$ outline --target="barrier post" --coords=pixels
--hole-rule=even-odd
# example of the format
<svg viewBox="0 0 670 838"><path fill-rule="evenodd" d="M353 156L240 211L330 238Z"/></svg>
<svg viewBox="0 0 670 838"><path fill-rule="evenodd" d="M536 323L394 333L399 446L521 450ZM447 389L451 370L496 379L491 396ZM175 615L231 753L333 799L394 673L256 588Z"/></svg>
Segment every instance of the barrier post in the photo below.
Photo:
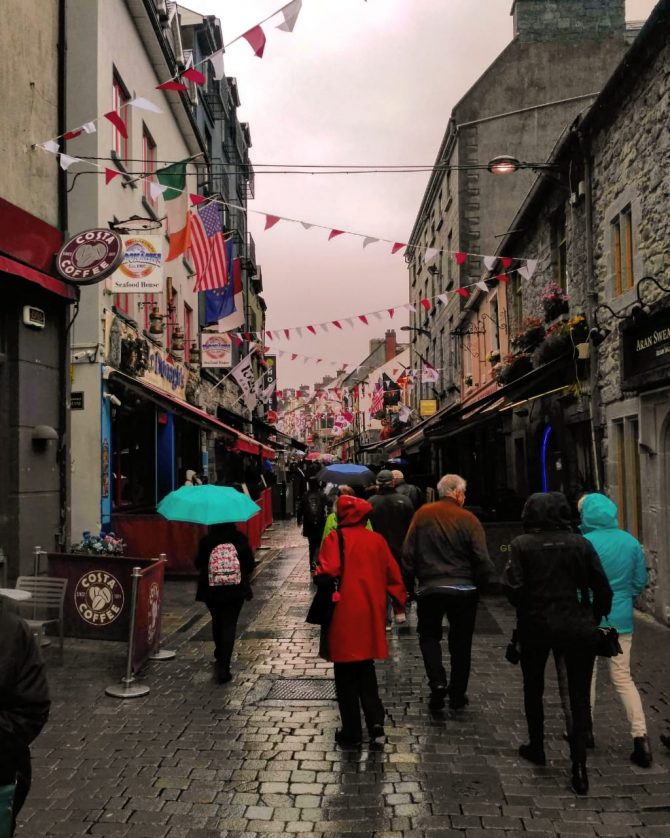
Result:
<svg viewBox="0 0 670 838"><path fill-rule="evenodd" d="M149 655L148 659L154 661L162 661L174 659L176 656L176 652L172 650L165 650L160 648L160 632L163 626L159 626L158 647L155 653ZM167 563L167 555L164 553L160 553L158 559ZM162 601L161 603L161 613L162 611Z"/></svg>
<svg viewBox="0 0 670 838"><path fill-rule="evenodd" d="M136 615L138 580L141 575L141 567L133 567L132 572L132 587L129 632L126 672L125 677L121 679L123 686L114 686L105 688L105 693L110 696L124 699L144 696L150 692L150 688L145 685L134 685L135 679L132 670L135 614Z"/></svg>

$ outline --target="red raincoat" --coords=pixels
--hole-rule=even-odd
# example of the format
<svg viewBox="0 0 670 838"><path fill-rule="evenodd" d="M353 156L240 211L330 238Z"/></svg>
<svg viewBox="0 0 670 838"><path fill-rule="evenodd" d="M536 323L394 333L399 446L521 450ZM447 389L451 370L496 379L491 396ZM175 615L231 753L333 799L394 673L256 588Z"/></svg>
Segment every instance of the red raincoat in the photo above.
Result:
<svg viewBox="0 0 670 838"><path fill-rule="evenodd" d="M372 507L368 502L352 496L341 496L337 503L338 524L344 540L345 569L342 576L338 536L336 531L331 531L322 544L314 576L325 574L334 577L340 577L340 599L335 608L329 632L329 659L334 662L351 662L389 657L385 630L387 594L392 597L395 612L404 610L407 594L398 566L383 536L364 528Z"/></svg>

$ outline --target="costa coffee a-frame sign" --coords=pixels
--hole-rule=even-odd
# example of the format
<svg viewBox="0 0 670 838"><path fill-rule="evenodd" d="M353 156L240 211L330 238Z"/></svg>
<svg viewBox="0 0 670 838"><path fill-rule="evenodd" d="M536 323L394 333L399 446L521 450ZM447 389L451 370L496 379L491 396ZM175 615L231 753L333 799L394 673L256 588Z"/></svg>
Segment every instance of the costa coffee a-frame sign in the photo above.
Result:
<svg viewBox="0 0 670 838"><path fill-rule="evenodd" d="M113 230L98 228L83 231L67 241L61 248L56 257L56 269L65 280L78 285L89 285L97 283L114 272L122 261L124 252L121 236Z"/></svg>

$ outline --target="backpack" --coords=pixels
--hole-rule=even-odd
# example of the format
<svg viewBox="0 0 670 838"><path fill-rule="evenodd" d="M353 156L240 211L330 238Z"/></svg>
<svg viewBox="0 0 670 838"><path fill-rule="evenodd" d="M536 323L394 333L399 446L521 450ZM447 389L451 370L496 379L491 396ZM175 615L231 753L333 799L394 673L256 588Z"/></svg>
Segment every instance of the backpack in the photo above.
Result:
<svg viewBox="0 0 670 838"><path fill-rule="evenodd" d="M324 523L325 501L322 495L317 492L309 492L305 497L303 505L303 523L309 527L315 527Z"/></svg>
<svg viewBox="0 0 670 838"><path fill-rule="evenodd" d="M232 543L222 543L213 548L210 554L208 564L208 583L210 587L238 585L241 584L241 569L237 551L235 547Z"/></svg>

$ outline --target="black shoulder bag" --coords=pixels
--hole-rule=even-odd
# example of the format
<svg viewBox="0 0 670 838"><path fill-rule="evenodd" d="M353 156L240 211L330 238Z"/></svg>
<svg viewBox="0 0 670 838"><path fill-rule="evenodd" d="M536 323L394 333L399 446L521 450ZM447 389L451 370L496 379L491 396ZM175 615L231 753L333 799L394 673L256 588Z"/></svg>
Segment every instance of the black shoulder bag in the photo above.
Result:
<svg viewBox="0 0 670 838"><path fill-rule="evenodd" d="M341 564L340 578L325 577L320 579L317 576L317 588L305 619L307 623L321 626L326 628L330 625L336 604L340 598L339 590L344 570L344 541L339 526L335 530L338 539Z"/></svg>

